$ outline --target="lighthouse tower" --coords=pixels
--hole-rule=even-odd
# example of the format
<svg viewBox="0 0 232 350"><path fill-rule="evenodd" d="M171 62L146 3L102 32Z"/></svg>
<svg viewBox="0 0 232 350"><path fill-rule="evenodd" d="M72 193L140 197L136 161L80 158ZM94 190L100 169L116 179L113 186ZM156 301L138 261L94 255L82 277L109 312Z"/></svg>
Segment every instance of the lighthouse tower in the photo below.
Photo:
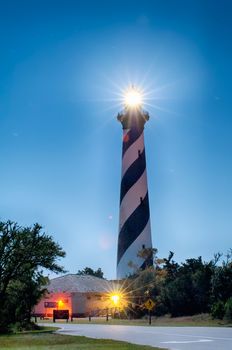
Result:
<svg viewBox="0 0 232 350"><path fill-rule="evenodd" d="M134 272L136 267L142 269L153 264L151 255L143 258L138 256L138 252L146 248L152 248L150 220L149 202L147 180L145 151L144 140L144 125L149 119L149 114L142 110L142 106L141 95L133 86L129 91L125 99L125 109L118 115L117 119L121 122L123 131L122 154L122 167L121 182L120 205L118 246L117 259L117 279L125 278Z"/></svg>

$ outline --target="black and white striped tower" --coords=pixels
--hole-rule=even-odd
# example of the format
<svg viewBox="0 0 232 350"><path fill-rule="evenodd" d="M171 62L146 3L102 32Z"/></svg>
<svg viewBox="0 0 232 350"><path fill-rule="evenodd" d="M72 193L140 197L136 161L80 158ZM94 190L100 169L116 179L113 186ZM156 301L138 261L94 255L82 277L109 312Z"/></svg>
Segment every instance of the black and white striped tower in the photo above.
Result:
<svg viewBox="0 0 232 350"><path fill-rule="evenodd" d="M138 256L138 252L145 248L152 248L149 205L146 166L144 139L144 126L149 118L149 114L142 110L141 106L135 103L125 105L123 112L118 115L117 119L121 122L123 130L122 159L121 191L120 198L120 207L119 230L118 244L117 263L117 278L120 279L127 277L134 272L133 266L143 269L153 263L151 257L144 259Z"/></svg>

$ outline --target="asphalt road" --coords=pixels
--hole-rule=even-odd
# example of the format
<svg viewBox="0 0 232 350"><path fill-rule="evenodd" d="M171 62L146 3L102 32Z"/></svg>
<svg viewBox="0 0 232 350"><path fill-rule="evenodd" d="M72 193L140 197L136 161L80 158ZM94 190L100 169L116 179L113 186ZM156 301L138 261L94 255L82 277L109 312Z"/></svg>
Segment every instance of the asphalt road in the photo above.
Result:
<svg viewBox="0 0 232 350"><path fill-rule="evenodd" d="M136 344L155 346L175 350L232 350L232 328L216 327L156 327L111 325L78 324L60 324L57 321L56 326L62 327L57 333L80 336L80 335L95 338L101 338L125 341ZM54 322L53 324L45 324L50 326L54 326Z"/></svg>

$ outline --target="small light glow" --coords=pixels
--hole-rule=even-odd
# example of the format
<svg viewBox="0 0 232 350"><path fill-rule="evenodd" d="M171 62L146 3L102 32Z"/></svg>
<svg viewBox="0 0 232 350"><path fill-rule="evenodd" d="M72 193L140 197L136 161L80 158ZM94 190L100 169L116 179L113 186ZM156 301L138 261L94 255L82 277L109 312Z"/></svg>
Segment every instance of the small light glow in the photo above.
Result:
<svg viewBox="0 0 232 350"><path fill-rule="evenodd" d="M117 305L120 299L120 296L117 294L115 294L111 296L111 299L115 305Z"/></svg>
<svg viewBox="0 0 232 350"><path fill-rule="evenodd" d="M131 108L136 108L141 107L141 106L143 102L143 93L133 86L132 86L125 92L124 97L124 103L126 107Z"/></svg>
<svg viewBox="0 0 232 350"><path fill-rule="evenodd" d="M61 308L62 308L63 304L63 302L64 301L60 300L58 302L58 307Z"/></svg>

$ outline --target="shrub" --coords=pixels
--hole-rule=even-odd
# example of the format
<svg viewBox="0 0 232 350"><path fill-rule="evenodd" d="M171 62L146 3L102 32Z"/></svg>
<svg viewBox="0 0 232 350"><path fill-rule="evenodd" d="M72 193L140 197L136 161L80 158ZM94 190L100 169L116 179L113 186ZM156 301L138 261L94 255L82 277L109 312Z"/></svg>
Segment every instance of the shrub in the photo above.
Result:
<svg viewBox="0 0 232 350"><path fill-rule="evenodd" d="M213 319L223 319L225 312L225 307L223 302L221 301L219 301L215 303L212 306L211 311L211 315Z"/></svg>
<svg viewBox="0 0 232 350"><path fill-rule="evenodd" d="M228 321L232 321L232 297L228 299L225 305L225 310L224 319Z"/></svg>
<svg viewBox="0 0 232 350"><path fill-rule="evenodd" d="M162 303L157 303L155 306L154 311L154 315L158 317L161 316L162 316L168 313L168 309L167 306Z"/></svg>

